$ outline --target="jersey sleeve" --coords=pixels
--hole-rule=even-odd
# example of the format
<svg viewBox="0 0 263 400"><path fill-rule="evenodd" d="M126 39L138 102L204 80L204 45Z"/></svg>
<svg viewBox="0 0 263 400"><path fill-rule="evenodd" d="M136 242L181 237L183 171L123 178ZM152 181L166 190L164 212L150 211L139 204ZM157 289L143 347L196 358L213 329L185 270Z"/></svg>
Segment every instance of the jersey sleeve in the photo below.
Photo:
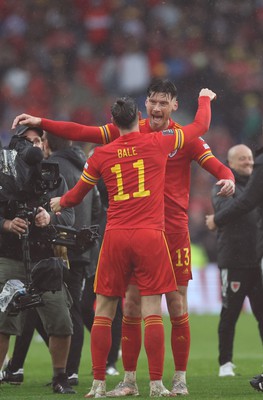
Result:
<svg viewBox="0 0 263 400"><path fill-rule="evenodd" d="M41 124L41 128L59 137L75 141L80 141L93 143L100 144L105 144L109 143L115 139L120 136L118 128L112 124L107 124L103 126L88 126L72 122L59 121L55 121L43 118L42 117Z"/></svg>
<svg viewBox="0 0 263 400"><path fill-rule="evenodd" d="M167 155L175 149L177 149L179 145L180 147L180 141L177 139L181 139L181 138L176 130L172 129L168 129L163 131L157 132L155 132L155 134L158 139L159 145L161 149L162 152Z"/></svg>
<svg viewBox="0 0 263 400"><path fill-rule="evenodd" d="M98 171L94 165L95 153L86 161L86 162L84 166L82 174L80 178L81 180L87 184L94 186L97 184L100 178L100 175Z"/></svg>
<svg viewBox="0 0 263 400"><path fill-rule="evenodd" d="M100 178L100 174L93 165L94 154L86 162L81 176L79 180L75 186L69 191L61 197L60 202L61 207L71 207L75 206L80 203L89 191L96 185Z"/></svg>
<svg viewBox="0 0 263 400"><path fill-rule="evenodd" d="M223 179L227 179L231 180L235 183L235 178L231 170L217 159L216 157L212 155L213 156L206 159L205 159L201 166L207 171L219 180Z"/></svg>
<svg viewBox="0 0 263 400"><path fill-rule="evenodd" d="M182 144L190 142L195 138L201 136L207 132L209 128L211 120L211 104L209 96L202 96L198 98L198 108L193 122L192 123L182 127L184 139Z"/></svg>
<svg viewBox="0 0 263 400"><path fill-rule="evenodd" d="M206 133L209 128L211 120L211 113L210 98L206 96L201 96L198 100L198 109L195 116L194 121L190 124L180 127L182 128L177 128L169 129L162 131L162 135L170 135L174 133L174 148L170 151L183 148L185 144L187 144L192 141L196 138Z"/></svg>
<svg viewBox="0 0 263 400"><path fill-rule="evenodd" d="M191 153L193 158L200 166L219 180L223 179L227 179L231 180L235 182L234 176L231 170L217 159L213 154L209 146L202 137L200 137L191 142Z"/></svg>

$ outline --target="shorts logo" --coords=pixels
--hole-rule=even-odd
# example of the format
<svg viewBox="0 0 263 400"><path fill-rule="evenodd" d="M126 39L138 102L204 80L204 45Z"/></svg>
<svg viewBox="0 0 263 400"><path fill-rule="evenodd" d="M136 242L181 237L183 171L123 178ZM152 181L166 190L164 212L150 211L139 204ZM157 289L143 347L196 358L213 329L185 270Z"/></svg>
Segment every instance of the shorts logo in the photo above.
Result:
<svg viewBox="0 0 263 400"><path fill-rule="evenodd" d="M230 281L230 286L231 290L235 293L239 290L241 285L240 282L238 282L232 281L231 283Z"/></svg>

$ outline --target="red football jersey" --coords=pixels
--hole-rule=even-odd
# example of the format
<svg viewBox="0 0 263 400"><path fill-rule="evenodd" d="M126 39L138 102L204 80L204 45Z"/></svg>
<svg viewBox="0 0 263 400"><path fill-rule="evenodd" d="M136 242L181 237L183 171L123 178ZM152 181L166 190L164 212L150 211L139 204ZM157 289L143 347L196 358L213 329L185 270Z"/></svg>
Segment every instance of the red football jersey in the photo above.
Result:
<svg viewBox="0 0 263 400"><path fill-rule="evenodd" d="M185 144L184 148L179 151L172 151L168 158L166 170L164 196L165 206L165 229L167 233L186 231L188 230L188 216L187 214L189 203L190 180L191 172L190 166L193 159L202 167L212 174L218 179L232 179L234 182L234 177L230 169L225 166L218 160L214 157L208 144L201 138L197 138ZM57 121L42 119L42 128L55 134L72 140L89 141L94 143L107 144L119 137L119 131L117 127L111 123L98 127L85 126L76 123ZM148 119L144 119L140 121L140 132L147 133L153 132ZM170 120L169 128L182 128L182 126L175 122Z"/></svg>
<svg viewBox="0 0 263 400"><path fill-rule="evenodd" d="M217 170L212 168L216 162L216 166L220 163L214 156L209 146L202 137L193 139L191 142L185 143L183 148L179 150L175 150L169 154L166 167L164 193L165 215L165 231L168 233L188 231L188 215L191 173L191 162L196 160L202 168L206 164L208 160L213 159L213 163L205 168L210 172L218 179L234 179L232 172L221 164L220 173L216 174ZM116 126L112 124L108 124L99 128L104 143L109 143L119 137L119 132ZM149 133L153 132L148 118L140 120L140 132L145 133ZM177 122L170 120L169 129L183 128Z"/></svg>
<svg viewBox="0 0 263 400"><path fill-rule="evenodd" d="M82 181L91 185L97 183L100 177L102 177L107 188L109 201L109 205L107 213L107 230L112 229L127 229L142 228L164 230L164 198L163 194L165 177L165 168L167 160L167 156L169 152L182 147L184 140L184 133L180 130L167 130L147 135L137 132L130 133L120 137L108 145L96 148L93 155L88 159L83 171L82 177Z"/></svg>

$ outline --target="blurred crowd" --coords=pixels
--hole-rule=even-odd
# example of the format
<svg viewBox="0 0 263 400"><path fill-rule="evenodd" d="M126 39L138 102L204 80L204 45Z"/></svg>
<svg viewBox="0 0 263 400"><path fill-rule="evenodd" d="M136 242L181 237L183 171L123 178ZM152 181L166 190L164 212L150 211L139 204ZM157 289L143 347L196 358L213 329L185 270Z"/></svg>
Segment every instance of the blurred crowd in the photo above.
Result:
<svg viewBox="0 0 263 400"><path fill-rule="evenodd" d="M143 116L146 89L153 76L168 77L174 81L179 91L179 109L172 118L184 125L192 120L196 107L196 99L201 87L208 87L217 93L218 98L213 107L212 125L206 139L219 159L224 162L229 147L236 143L245 143L254 150L262 145L263 72L263 0L112 0L0 0L0 137L3 145L9 141L11 122L16 115L22 112L60 120L69 120L90 125L100 125L109 121L110 105L117 95L129 94L137 97ZM203 243L211 261L215 258L214 250L215 236L207 232L204 222L204 215L211 210L210 192L214 179L199 168L193 167L190 209L190 229L193 242Z"/></svg>

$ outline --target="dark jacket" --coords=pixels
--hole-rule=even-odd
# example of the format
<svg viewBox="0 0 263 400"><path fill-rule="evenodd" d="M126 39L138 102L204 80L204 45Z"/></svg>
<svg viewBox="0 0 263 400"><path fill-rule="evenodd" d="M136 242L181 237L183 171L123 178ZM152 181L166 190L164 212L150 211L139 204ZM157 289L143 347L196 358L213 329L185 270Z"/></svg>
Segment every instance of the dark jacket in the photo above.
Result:
<svg viewBox="0 0 263 400"><path fill-rule="evenodd" d="M5 219L14 219L17 215L18 211L15 201L0 201L0 256L19 260L23 260L22 243L17 234L4 232L2 228ZM48 192L45 200L46 205L42 204L42 199L40 202L38 198L31 198L25 203L29 211L35 209L39 206L43 206L50 214L51 218L51 224L57 224L71 226L74 224L74 212L73 208L64 208L59 216L50 211L49 200L54 197L62 196L68 189L63 176L59 187ZM31 261L35 262L47 258L54 256L51 244L47 244L38 241L38 239L44 231L45 228L36 227L33 222L29 226L29 233L28 237L30 245L30 253Z"/></svg>
<svg viewBox="0 0 263 400"><path fill-rule="evenodd" d="M80 178L85 163L87 158L82 149L78 146L71 146L61 150L54 151L49 157L48 161L53 162L58 162L59 166L60 172L64 177L67 183L69 189L73 188ZM75 222L74 226L76 229L80 229L85 226L87 227L94 224L98 224L101 211L101 204L99 194L96 188L88 193L80 204L75 207ZM95 273L97 261L97 257L92 255L98 253L99 249L95 247L91 251L87 251L82 254L78 254L68 249L68 255L70 262L78 263L83 266L89 264L88 275L93 276ZM90 261L96 259L94 263Z"/></svg>
<svg viewBox="0 0 263 400"><path fill-rule="evenodd" d="M215 222L218 227L222 227L226 224L231 224L234 222L238 221L239 218L257 207L258 217L258 221L259 233L257 243L257 253L258 259L261 259L263 255L263 152L260 152L258 156L256 157L253 172L242 194L234 199L229 207L220 210L215 213Z"/></svg>

